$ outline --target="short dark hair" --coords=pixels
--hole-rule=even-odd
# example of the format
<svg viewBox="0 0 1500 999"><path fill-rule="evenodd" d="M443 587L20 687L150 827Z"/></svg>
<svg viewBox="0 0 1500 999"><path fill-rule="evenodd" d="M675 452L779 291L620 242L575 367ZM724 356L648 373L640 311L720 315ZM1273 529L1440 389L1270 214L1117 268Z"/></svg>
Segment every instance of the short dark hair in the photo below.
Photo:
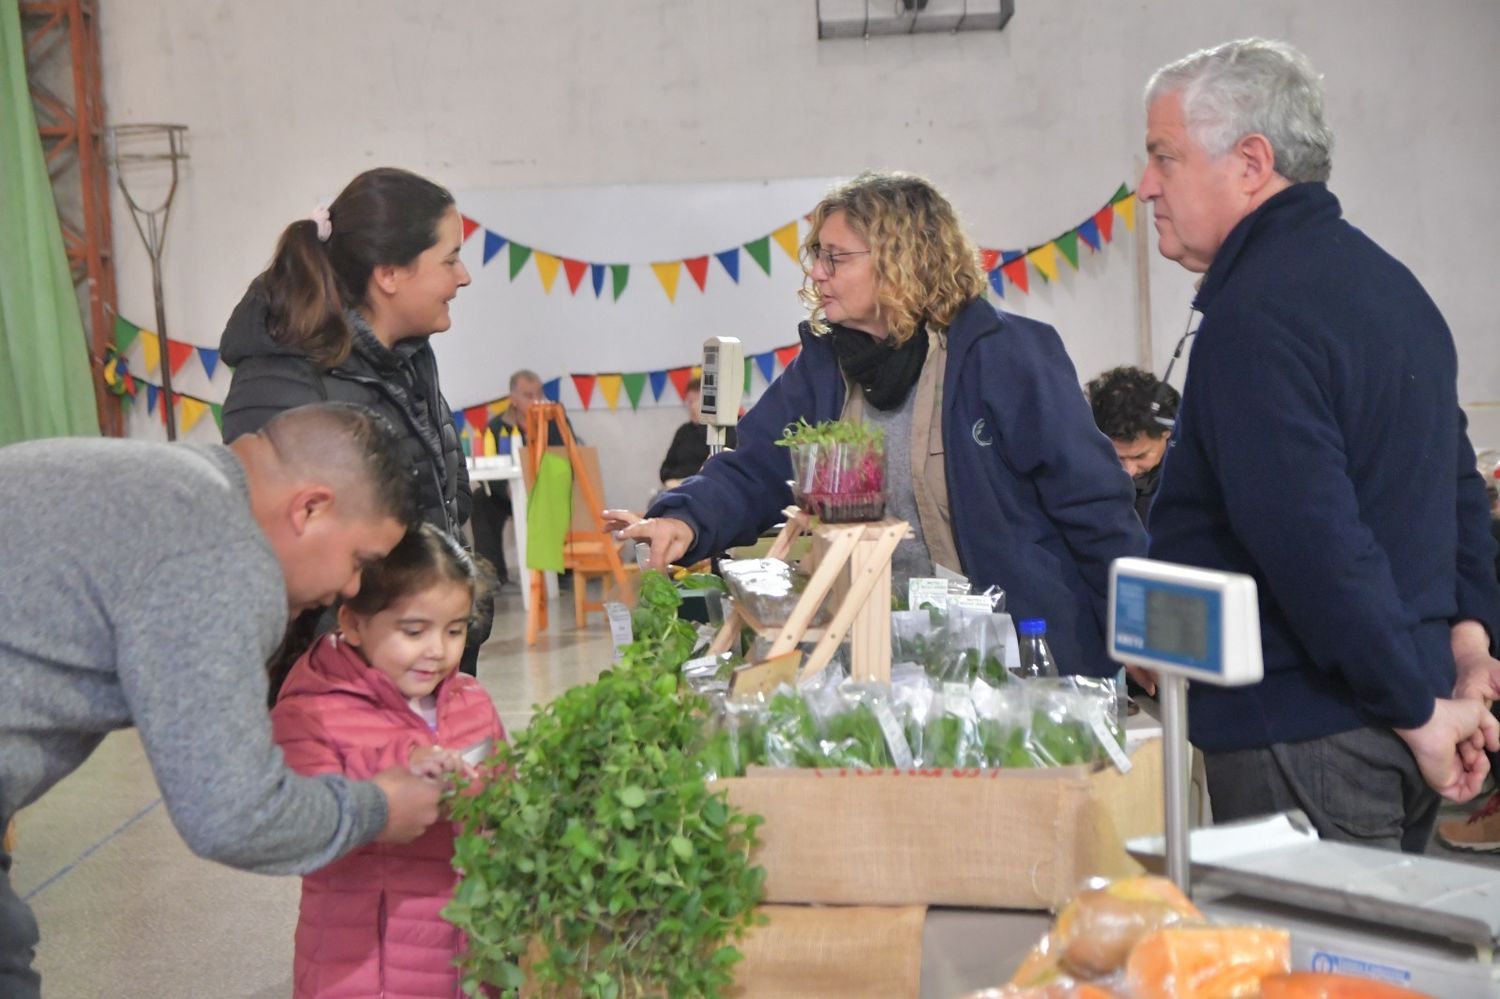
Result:
<svg viewBox="0 0 1500 999"><path fill-rule="evenodd" d="M412 476L402 457L402 438L385 418L374 411L352 403L326 402L291 408L275 415L261 430L285 469L326 480L334 487L367 503L374 514L388 516L409 529L421 521Z"/></svg>
<svg viewBox="0 0 1500 999"><path fill-rule="evenodd" d="M1143 434L1153 438L1163 436L1169 429L1156 421L1156 417L1175 418L1180 401L1179 393L1147 371L1131 366L1121 366L1105 372L1088 383L1086 390L1096 425L1102 433L1114 440L1126 441ZM1153 412L1152 403L1159 403L1159 411Z"/></svg>

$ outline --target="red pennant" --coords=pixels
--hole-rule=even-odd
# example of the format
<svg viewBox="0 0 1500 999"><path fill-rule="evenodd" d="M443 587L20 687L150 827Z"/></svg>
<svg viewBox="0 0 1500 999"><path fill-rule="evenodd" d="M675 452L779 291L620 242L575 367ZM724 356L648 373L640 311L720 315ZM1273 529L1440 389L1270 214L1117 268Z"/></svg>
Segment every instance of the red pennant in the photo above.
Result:
<svg viewBox="0 0 1500 999"><path fill-rule="evenodd" d="M135 381L132 375L127 374L124 379L124 387L127 394L133 397L137 395L138 389Z"/></svg>
<svg viewBox="0 0 1500 999"><path fill-rule="evenodd" d="M488 414L488 407L484 405L477 405L464 410L464 417L467 424L476 432L482 433L487 426Z"/></svg>
<svg viewBox="0 0 1500 999"><path fill-rule="evenodd" d="M688 382L693 378L693 370L690 366L669 370L668 376L671 382L676 389L680 399L685 399Z"/></svg>
<svg viewBox="0 0 1500 999"><path fill-rule="evenodd" d="M588 262L563 258L563 265L570 292L575 294L583 278L589 269Z"/></svg>
<svg viewBox="0 0 1500 999"><path fill-rule="evenodd" d="M1017 287L1024 293L1029 292L1029 279L1025 255L1023 255L1002 266L1003 273Z"/></svg>
<svg viewBox="0 0 1500 999"><path fill-rule="evenodd" d="M462 225L462 241L466 241L481 225L477 222L467 217L461 215Z"/></svg>
<svg viewBox="0 0 1500 999"><path fill-rule="evenodd" d="M1093 216L1093 220L1096 224L1105 243L1112 241L1112 228L1114 213L1112 205L1103 208Z"/></svg>
<svg viewBox="0 0 1500 999"><path fill-rule="evenodd" d="M777 362L784 368L790 364L800 353L800 345L794 345L778 349L774 352Z"/></svg>
<svg viewBox="0 0 1500 999"><path fill-rule="evenodd" d="M584 409L589 410L592 394L596 381L596 376L591 374L573 374L572 378Z"/></svg>
<svg viewBox="0 0 1500 999"><path fill-rule="evenodd" d="M168 340L167 345L170 370L173 375L178 374L181 368L194 353L195 349L191 344Z"/></svg>
<svg viewBox="0 0 1500 999"><path fill-rule="evenodd" d="M981 249L981 266L983 271L987 274L994 270L1001 258L1001 251L992 249Z"/></svg>
<svg viewBox="0 0 1500 999"><path fill-rule="evenodd" d="M697 258L685 259L683 262L688 272L701 291L705 290L706 279L708 270L708 256L702 256Z"/></svg>

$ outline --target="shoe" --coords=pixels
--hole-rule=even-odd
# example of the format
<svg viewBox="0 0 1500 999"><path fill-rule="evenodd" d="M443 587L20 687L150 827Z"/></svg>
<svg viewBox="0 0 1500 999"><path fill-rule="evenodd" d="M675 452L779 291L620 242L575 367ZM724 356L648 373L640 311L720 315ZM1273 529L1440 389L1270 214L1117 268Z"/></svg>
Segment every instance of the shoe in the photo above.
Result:
<svg viewBox="0 0 1500 999"><path fill-rule="evenodd" d="M1451 820L1438 824L1437 839L1449 849L1487 853L1500 853L1500 791L1496 791L1466 820Z"/></svg>

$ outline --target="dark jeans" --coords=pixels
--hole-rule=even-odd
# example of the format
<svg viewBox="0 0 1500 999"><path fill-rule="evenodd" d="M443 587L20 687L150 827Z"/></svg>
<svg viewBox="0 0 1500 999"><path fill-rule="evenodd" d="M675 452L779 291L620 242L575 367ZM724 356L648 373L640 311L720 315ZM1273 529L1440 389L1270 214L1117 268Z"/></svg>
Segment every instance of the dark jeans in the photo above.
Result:
<svg viewBox="0 0 1500 999"><path fill-rule="evenodd" d="M1412 755L1400 738L1388 729L1365 728L1312 740L1237 751L1205 753L1206 772L1214 822L1223 823L1293 809L1303 810L1323 839L1415 853L1424 852L1436 820L1440 798L1425 782Z"/></svg>
<svg viewBox="0 0 1500 999"><path fill-rule="evenodd" d="M39 936L38 926L32 911L13 891L9 878L11 857L0 849L0 997L7 999L40 999L40 976L32 967ZM0 833L6 826L6 820L0 816Z"/></svg>

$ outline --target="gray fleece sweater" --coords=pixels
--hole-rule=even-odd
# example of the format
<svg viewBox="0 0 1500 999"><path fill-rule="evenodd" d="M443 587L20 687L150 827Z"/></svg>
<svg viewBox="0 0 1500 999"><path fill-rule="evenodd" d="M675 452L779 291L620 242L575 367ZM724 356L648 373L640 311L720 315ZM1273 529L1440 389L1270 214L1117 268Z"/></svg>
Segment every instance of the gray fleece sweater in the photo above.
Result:
<svg viewBox="0 0 1500 999"><path fill-rule="evenodd" d="M137 727L173 823L195 854L236 867L266 873L300 873L316 869L374 838L386 820L385 798L375 785L336 777L303 778L289 771L271 738L264 663L281 639L288 613L281 566L250 513L244 467L227 447L58 438L0 448L0 818L11 816L80 765L112 729Z"/></svg>

